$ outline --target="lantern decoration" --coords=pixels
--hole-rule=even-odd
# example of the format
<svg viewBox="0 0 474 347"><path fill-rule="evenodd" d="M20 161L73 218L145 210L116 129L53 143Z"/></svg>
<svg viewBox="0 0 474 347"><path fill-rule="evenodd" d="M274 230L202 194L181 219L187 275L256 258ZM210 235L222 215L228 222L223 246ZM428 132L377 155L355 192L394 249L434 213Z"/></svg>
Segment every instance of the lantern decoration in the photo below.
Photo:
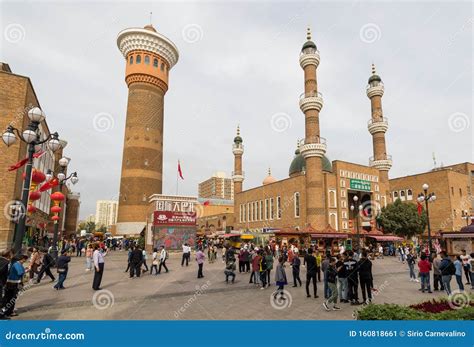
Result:
<svg viewBox="0 0 474 347"><path fill-rule="evenodd" d="M37 191L31 191L29 195L29 200L34 201L39 200L41 197L41 193Z"/></svg>
<svg viewBox="0 0 474 347"><path fill-rule="evenodd" d="M57 224L60 218L59 217L59 212L61 212L61 207L59 206L60 204L65 198L64 194L58 191L52 194L51 195L51 200L53 201L53 205L55 205L51 208L51 212L55 213L54 214L51 218L51 220L53 220L55 224Z"/></svg>
<svg viewBox="0 0 474 347"><path fill-rule="evenodd" d="M36 212L37 208L34 206L30 204L29 204L27 209L28 213L32 213Z"/></svg>

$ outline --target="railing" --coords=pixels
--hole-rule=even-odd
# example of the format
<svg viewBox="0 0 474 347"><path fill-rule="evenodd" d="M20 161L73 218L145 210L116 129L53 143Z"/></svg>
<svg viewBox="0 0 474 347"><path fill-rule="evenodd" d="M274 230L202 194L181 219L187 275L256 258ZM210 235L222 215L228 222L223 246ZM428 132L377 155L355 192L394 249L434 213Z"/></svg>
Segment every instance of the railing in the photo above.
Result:
<svg viewBox="0 0 474 347"><path fill-rule="evenodd" d="M314 136L316 137L310 137L298 140L299 145L308 144L315 144L313 143L320 144L326 144L326 139L322 137L318 136Z"/></svg>
<svg viewBox="0 0 474 347"><path fill-rule="evenodd" d="M387 123L388 125L388 118L384 117L379 117L376 119L371 119L368 121L368 125L374 124L377 123Z"/></svg>
<svg viewBox="0 0 474 347"><path fill-rule="evenodd" d="M375 159L374 155L369 158L369 162L371 163L375 161L384 160L392 160L392 155L387 155L387 154L383 156L383 157Z"/></svg>
<svg viewBox="0 0 474 347"><path fill-rule="evenodd" d="M373 87L379 87L377 86L384 87L384 85L382 81L378 82L379 81L376 81L372 82L366 86L366 90L367 90Z"/></svg>
<svg viewBox="0 0 474 347"><path fill-rule="evenodd" d="M245 177L245 173L244 171L240 171L240 173L236 173L236 171L232 171L232 176L237 176L235 175L239 176L238 175Z"/></svg>
<svg viewBox="0 0 474 347"><path fill-rule="evenodd" d="M244 145L242 144L236 145L235 142L232 146L233 149L242 149L242 150L244 149Z"/></svg>
<svg viewBox="0 0 474 347"><path fill-rule="evenodd" d="M304 49L304 50L300 52L300 56L310 54L317 54L315 53L319 54L319 51L316 49L312 47L308 47Z"/></svg>
<svg viewBox="0 0 474 347"><path fill-rule="evenodd" d="M321 98L323 97L322 93L318 92L317 92L311 91L313 92L306 92L301 94L300 96L300 100L311 97L317 97Z"/></svg>

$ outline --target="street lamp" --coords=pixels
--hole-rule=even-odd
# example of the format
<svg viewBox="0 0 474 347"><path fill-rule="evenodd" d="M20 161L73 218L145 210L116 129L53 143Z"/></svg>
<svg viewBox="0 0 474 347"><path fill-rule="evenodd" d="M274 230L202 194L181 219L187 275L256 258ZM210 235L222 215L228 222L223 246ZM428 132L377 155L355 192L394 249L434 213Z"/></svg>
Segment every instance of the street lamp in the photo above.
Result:
<svg viewBox="0 0 474 347"><path fill-rule="evenodd" d="M361 210L362 212L363 207L360 203L357 195L356 194L353 198L354 204L351 205L350 208L351 211L357 211L356 222L357 239L358 253L360 253L360 241L359 222L359 217Z"/></svg>
<svg viewBox="0 0 474 347"><path fill-rule="evenodd" d="M59 136L57 132L50 134L44 140L40 140L40 136L38 132L39 124L46 118L43 112L39 107L34 107L28 111L28 116L30 121L27 128L23 132L11 125L9 125L3 134L2 139L6 146L8 147L14 144L18 138L27 144L27 161L25 169L25 179L23 185L21 199L21 207L23 210L20 214L14 236L13 247L16 254L21 253L22 241L26 231L26 207L28 202L32 170L33 158L36 148L46 142L50 150L54 152L58 150L61 146L59 140Z"/></svg>
<svg viewBox="0 0 474 347"><path fill-rule="evenodd" d="M58 161L60 167L60 171L55 175L59 181L59 192L63 193L62 192L64 183L70 180L72 184L78 183L79 179L76 172L74 172L68 176L63 172L65 172L70 161L70 158L64 157ZM58 255L58 247L57 247L59 231L59 220L54 220L54 229L52 250L54 259L57 259ZM46 175L51 179L54 175L53 171L49 170ZM61 207L59 201L57 206Z"/></svg>
<svg viewBox="0 0 474 347"><path fill-rule="evenodd" d="M472 218L469 212L470 211L464 210L462 212L462 219L466 219L466 223L467 227L469 225Z"/></svg>
<svg viewBox="0 0 474 347"><path fill-rule="evenodd" d="M425 183L425 184L422 185L423 193L418 194L418 196L417 200L420 204L424 201L425 202L427 219L428 235L429 253L431 257L432 249L431 230L429 216L429 202L433 202L437 199L435 193L428 193L429 185Z"/></svg>

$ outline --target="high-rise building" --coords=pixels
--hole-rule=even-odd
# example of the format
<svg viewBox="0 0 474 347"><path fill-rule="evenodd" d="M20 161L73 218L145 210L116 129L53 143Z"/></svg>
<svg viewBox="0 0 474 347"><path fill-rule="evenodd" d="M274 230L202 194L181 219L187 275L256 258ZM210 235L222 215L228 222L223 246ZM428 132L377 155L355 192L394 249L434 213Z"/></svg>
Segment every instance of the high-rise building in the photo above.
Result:
<svg viewBox="0 0 474 347"><path fill-rule="evenodd" d="M96 207L95 222L97 228L103 226L108 227L117 223L118 202L111 200L100 200L96 202Z"/></svg>
<svg viewBox="0 0 474 347"><path fill-rule="evenodd" d="M233 200L234 196L234 186L232 178L227 178L225 172L216 172L208 179L200 183L198 187L198 198L220 199L229 200Z"/></svg>
<svg viewBox="0 0 474 347"><path fill-rule="evenodd" d="M152 25L148 25L143 28L129 28L120 32L117 39L117 44L126 61L125 80L129 89L122 163L118 217L116 228L117 234L126 235L135 235L139 233L145 228L148 211L148 200L154 194L162 194L163 138L164 97L168 89L169 70L177 63L179 56L178 50L172 41L156 31Z"/></svg>
<svg viewBox="0 0 474 347"><path fill-rule="evenodd" d="M67 196L67 202L66 204L67 208L65 214L65 226L64 228L65 232L65 236L73 235L77 232L78 220L79 216L80 204L80 193L70 192Z"/></svg>

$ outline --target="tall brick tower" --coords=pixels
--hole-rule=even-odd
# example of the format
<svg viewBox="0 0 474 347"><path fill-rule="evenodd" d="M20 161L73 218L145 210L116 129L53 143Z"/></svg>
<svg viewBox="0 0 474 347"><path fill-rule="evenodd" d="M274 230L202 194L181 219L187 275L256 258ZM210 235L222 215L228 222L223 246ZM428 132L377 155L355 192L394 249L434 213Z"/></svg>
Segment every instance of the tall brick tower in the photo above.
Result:
<svg viewBox="0 0 474 347"><path fill-rule="evenodd" d="M387 154L385 138L385 133L388 129L388 121L383 115L381 99L384 93L384 85L380 77L376 73L374 64L372 64L372 74L368 81L366 92L371 101L371 118L368 123L368 128L373 140L373 157L369 158L370 166L380 169L380 182L384 184L388 184L388 172L392 165L392 160L391 156Z"/></svg>
<svg viewBox="0 0 474 347"><path fill-rule="evenodd" d="M234 170L232 173L232 177L234 185L234 197L238 193L242 192L242 188L244 177L244 173L242 170L242 156L244 152L244 148L242 144L243 141L240 135L240 129L238 125L237 130L237 134L234 140L233 148L234 160Z"/></svg>
<svg viewBox="0 0 474 347"><path fill-rule="evenodd" d="M153 194L162 193L163 131L164 96L168 89L169 70L177 63L179 56L176 46L166 37L158 33L152 25L148 25L143 28L129 28L120 32L117 39L117 44L126 61L125 80L129 89L123 153L117 226L117 233L127 235L140 233L145 225L148 212L148 198Z"/></svg>
<svg viewBox="0 0 474 347"><path fill-rule="evenodd" d="M313 227L320 230L327 226L325 207L325 197L323 183L322 158L326 152L326 140L320 137L320 132L319 113L323 105L322 95L318 91L316 71L320 61L320 55L315 44L311 39L311 33L308 27L307 40L303 45L299 60L300 64L304 71L304 88L305 92L300 96L299 106L305 116L305 135L304 144L301 146L300 151L305 160L306 176L306 210L307 222Z"/></svg>

